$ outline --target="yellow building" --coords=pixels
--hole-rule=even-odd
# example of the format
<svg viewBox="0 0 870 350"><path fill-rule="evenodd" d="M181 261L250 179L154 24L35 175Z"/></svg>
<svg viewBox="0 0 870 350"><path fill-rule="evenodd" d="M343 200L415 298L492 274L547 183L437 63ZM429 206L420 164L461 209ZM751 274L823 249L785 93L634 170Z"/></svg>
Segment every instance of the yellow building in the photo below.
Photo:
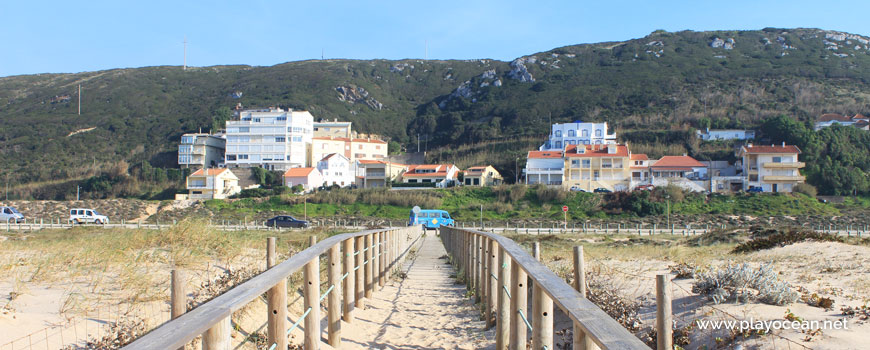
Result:
<svg viewBox="0 0 870 350"><path fill-rule="evenodd" d="M503 182L503 178L495 168L490 165L484 166L474 166L467 169L464 173L464 184L468 186L492 186L499 185Z"/></svg>
<svg viewBox="0 0 870 350"><path fill-rule="evenodd" d="M356 180L357 186L362 188L383 187L387 186L387 183L397 180L408 170L408 165L398 163L388 162L380 160L358 160L357 165L359 175Z"/></svg>
<svg viewBox="0 0 870 350"><path fill-rule="evenodd" d="M213 168L211 169L200 169L188 176L187 181L187 188L189 192L188 198L195 200L224 199L242 191L238 184L239 180L229 169L223 168Z"/></svg>
<svg viewBox="0 0 870 350"><path fill-rule="evenodd" d="M565 149L563 157L564 163L564 170L562 186L568 189L591 192L600 188L612 191L621 191L630 189L632 175L631 166L631 155L627 146L618 144L598 144L594 145L568 145Z"/></svg>
<svg viewBox="0 0 870 350"><path fill-rule="evenodd" d="M313 127L314 137L337 137L350 138L355 136L352 130L352 122L340 122L335 119L333 121L323 120L313 123Z"/></svg>
<svg viewBox="0 0 870 350"><path fill-rule="evenodd" d="M314 166L316 162L328 155L334 153L341 154L350 160L352 164L359 160L377 160L386 159L388 152L387 142L381 140L368 138L367 139L355 138L333 137L313 137L311 147L309 154L309 165Z"/></svg>
<svg viewBox="0 0 870 350"><path fill-rule="evenodd" d="M753 188L759 188L764 192L792 192L794 185L805 182L805 177L800 174L799 169L804 167L805 163L798 161L798 156L801 152L797 146L784 144L780 146L766 146L749 144L741 147L736 156L742 158L744 182L744 191Z"/></svg>

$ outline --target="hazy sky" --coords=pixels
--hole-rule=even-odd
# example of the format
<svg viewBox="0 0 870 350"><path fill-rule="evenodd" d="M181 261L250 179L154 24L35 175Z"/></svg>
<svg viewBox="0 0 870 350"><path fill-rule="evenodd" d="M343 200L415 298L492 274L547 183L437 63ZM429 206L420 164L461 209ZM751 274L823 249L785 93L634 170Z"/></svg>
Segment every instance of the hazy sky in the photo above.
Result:
<svg viewBox="0 0 870 350"><path fill-rule="evenodd" d="M860 0L846 1L743 1L671 0L619 1L412 1L256 1L126 1L76 1L0 0L0 76L53 72L77 72L117 68L183 64L183 38L188 40L188 66L203 66L229 64L270 65L290 61L325 58L386 59L423 58L428 40L428 57L434 59L458 59L489 58L505 60L566 45L606 41L620 41L644 36L655 30L717 30L811 27L870 35L870 1Z"/></svg>

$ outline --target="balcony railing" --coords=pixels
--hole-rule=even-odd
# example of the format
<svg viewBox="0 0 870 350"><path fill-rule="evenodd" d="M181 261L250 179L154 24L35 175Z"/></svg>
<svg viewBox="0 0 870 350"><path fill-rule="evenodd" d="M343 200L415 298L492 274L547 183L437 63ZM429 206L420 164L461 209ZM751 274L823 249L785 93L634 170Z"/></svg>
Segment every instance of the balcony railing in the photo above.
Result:
<svg viewBox="0 0 870 350"><path fill-rule="evenodd" d="M762 177L763 181L805 181L805 177L803 176L787 176L771 175L767 175Z"/></svg>
<svg viewBox="0 0 870 350"><path fill-rule="evenodd" d="M768 168L801 168L805 167L805 163L803 162L765 162L767 163L763 163L763 167Z"/></svg>

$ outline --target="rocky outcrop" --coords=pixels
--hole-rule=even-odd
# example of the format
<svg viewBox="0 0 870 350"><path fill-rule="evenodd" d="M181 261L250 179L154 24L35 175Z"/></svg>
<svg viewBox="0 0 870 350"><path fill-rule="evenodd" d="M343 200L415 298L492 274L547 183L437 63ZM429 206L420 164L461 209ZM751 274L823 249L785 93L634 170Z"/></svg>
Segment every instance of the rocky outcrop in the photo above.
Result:
<svg viewBox="0 0 870 350"><path fill-rule="evenodd" d="M533 76L525 65L526 63L533 64L538 60L533 56L530 57L522 57L516 59L510 63L511 69L512 70L508 73L508 77L523 82L534 82L535 80Z"/></svg>
<svg viewBox="0 0 870 350"><path fill-rule="evenodd" d="M374 110L383 110L384 105L372 97L370 97L368 92L364 88L351 85L347 86L339 86L334 89L339 93L338 100L354 104L364 104Z"/></svg>
<svg viewBox="0 0 870 350"><path fill-rule="evenodd" d="M723 39L717 37L715 38L714 38L710 45L713 48L722 48L728 50L729 50L733 49L735 45L735 41L733 38Z"/></svg>

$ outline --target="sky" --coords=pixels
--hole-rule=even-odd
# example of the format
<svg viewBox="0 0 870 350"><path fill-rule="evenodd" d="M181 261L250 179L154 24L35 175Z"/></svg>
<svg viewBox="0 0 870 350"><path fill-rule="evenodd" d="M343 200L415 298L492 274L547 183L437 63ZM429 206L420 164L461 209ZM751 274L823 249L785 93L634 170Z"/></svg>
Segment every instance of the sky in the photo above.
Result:
<svg viewBox="0 0 870 350"><path fill-rule="evenodd" d="M748 30L769 27L787 28L806 27L841 31L870 36L870 1L810 1L802 0L782 1L634 0L612 1L496 1L486 0L396 1L292 0L198 1L101 1L34 1L0 0L0 76L45 73L70 73L118 68L184 64L184 39L187 43L187 65L194 66L239 64L266 66L292 61L326 58L375 59L427 58L432 59L491 59L506 60L567 45L608 41L621 41L645 36L655 30Z"/></svg>

